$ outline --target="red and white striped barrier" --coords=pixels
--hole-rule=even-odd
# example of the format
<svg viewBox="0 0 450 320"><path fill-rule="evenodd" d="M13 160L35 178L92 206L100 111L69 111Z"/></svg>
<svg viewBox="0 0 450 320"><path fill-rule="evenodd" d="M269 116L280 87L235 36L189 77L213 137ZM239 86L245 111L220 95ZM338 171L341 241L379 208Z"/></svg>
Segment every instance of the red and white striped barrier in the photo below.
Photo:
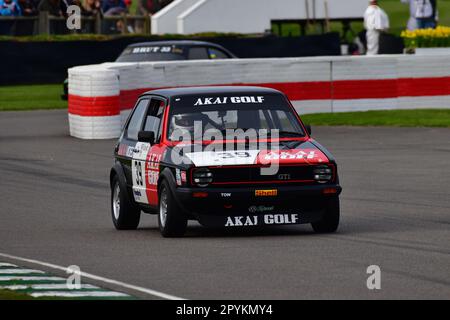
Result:
<svg viewBox="0 0 450 320"><path fill-rule="evenodd" d="M149 63L109 63L97 65L76 67L69 69L69 112L70 134L78 138L91 139L115 138L119 136L122 125L140 94L146 91L159 88L207 85L253 85L275 88L286 93L300 114L311 113L398 109L433 108L450 108L450 55L427 56L399 55L370 57L327 57L305 58L263 59L243 59L210 61L157 62Z"/></svg>

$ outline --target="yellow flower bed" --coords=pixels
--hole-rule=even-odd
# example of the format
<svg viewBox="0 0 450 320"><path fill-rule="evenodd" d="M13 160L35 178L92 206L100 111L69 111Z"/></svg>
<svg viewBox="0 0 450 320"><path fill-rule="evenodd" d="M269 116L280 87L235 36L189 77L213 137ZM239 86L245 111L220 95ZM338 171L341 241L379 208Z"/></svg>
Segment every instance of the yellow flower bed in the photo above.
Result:
<svg viewBox="0 0 450 320"><path fill-rule="evenodd" d="M409 30L402 31L401 36L404 39L406 48L415 48L438 47L450 47L450 27L443 26L439 26L435 29L419 29L411 31Z"/></svg>

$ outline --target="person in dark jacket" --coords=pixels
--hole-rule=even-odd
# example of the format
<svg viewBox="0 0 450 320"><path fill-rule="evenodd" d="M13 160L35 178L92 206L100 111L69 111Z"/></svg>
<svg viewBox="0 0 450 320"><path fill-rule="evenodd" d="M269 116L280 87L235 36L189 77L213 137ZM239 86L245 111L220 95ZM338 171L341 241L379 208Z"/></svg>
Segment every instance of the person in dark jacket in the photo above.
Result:
<svg viewBox="0 0 450 320"><path fill-rule="evenodd" d="M39 5L38 1L34 0L18 0L19 5L22 10L22 15L25 16L34 16L38 14L37 6Z"/></svg>
<svg viewBox="0 0 450 320"><path fill-rule="evenodd" d="M143 16L151 14L152 15L161 9L160 1L156 0L138 0L137 10L137 14L139 15L143 15Z"/></svg>
<svg viewBox="0 0 450 320"><path fill-rule="evenodd" d="M67 8L67 4L65 1L59 0L41 0L41 1L38 6L38 10L41 11L47 11L50 15L59 17L60 16L65 16L66 14Z"/></svg>

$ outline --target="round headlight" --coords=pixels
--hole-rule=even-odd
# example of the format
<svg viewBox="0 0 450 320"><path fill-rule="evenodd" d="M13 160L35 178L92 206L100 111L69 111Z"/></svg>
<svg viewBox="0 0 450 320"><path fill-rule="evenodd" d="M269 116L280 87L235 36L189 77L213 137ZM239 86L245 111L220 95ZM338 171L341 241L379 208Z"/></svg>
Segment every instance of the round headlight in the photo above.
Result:
<svg viewBox="0 0 450 320"><path fill-rule="evenodd" d="M207 168L200 168L194 170L192 179L194 184L200 187L205 187L209 185L213 180L213 176L211 171Z"/></svg>
<svg viewBox="0 0 450 320"><path fill-rule="evenodd" d="M314 175L314 179L319 183L325 183L329 182L332 178L332 170L330 167L323 165L321 166L319 166L315 167L313 171Z"/></svg>

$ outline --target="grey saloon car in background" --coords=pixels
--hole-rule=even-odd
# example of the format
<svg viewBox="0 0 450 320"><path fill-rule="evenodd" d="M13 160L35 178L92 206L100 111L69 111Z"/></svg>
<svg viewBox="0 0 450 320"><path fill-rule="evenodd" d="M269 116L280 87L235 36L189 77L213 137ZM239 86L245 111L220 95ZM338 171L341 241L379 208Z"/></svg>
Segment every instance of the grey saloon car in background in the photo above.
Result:
<svg viewBox="0 0 450 320"><path fill-rule="evenodd" d="M141 62L164 61L189 60L220 59L229 59L236 58L236 56L226 49L219 45L208 42L183 40L175 40L171 41L144 42L132 44L127 46L119 56L115 62ZM64 100L68 100L68 79L66 79L63 84L63 93L60 97Z"/></svg>

